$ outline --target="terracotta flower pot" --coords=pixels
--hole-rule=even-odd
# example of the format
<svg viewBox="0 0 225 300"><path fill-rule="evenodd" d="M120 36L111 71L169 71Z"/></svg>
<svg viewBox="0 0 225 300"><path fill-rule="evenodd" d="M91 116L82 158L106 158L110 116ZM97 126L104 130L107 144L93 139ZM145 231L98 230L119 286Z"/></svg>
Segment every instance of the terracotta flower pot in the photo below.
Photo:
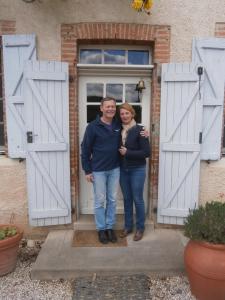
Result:
<svg viewBox="0 0 225 300"><path fill-rule="evenodd" d="M195 295L198 300L225 300L225 245L207 243L205 242L189 241L185 249L184 256L184 260L187 273L190 284L192 294Z"/></svg>
<svg viewBox="0 0 225 300"><path fill-rule="evenodd" d="M0 229L4 227L9 227L14 226L17 230L17 234L14 236L7 238L3 240L0 240L0 276L4 275L11 272L15 269L17 260L17 253L20 241L22 238L23 234L21 230L16 226L11 224L8 224L4 225L0 225Z"/></svg>

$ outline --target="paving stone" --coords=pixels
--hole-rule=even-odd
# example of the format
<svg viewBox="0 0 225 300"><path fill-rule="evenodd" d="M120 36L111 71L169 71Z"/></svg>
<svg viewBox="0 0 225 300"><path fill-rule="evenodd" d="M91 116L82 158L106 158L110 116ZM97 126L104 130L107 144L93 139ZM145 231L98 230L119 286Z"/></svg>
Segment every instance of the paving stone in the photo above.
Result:
<svg viewBox="0 0 225 300"><path fill-rule="evenodd" d="M109 299L118 300L150 300L149 287L149 277L145 275L116 276L98 276L94 275L91 279L91 277L76 278L74 286L73 300L111 300Z"/></svg>
<svg viewBox="0 0 225 300"><path fill-rule="evenodd" d="M101 275L117 275L163 273L177 274L183 272L184 268L183 255L184 246L182 241L180 232L175 230L157 230L152 231L146 230L143 239L138 242L133 241L132 235L127 237L127 247L98 247L71 247L74 231L72 230L59 230L50 232L36 261L31 273L31 278L37 280L72 279L83 276L90 276L94 273Z"/></svg>

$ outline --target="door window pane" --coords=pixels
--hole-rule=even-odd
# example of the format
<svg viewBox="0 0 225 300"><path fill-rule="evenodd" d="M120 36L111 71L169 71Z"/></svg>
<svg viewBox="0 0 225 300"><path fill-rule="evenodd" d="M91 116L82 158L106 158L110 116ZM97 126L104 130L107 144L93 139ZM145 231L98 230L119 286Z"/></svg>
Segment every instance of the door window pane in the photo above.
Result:
<svg viewBox="0 0 225 300"><path fill-rule="evenodd" d="M111 97L115 99L116 99L117 102L122 102L123 94L123 85L121 84L106 84L106 97Z"/></svg>
<svg viewBox="0 0 225 300"><path fill-rule="evenodd" d="M142 123L142 116L141 118L142 111L142 107L138 105L139 106L133 106L134 109L136 113L135 118L136 122L138 123Z"/></svg>
<svg viewBox="0 0 225 300"><path fill-rule="evenodd" d="M148 51L140 50L128 50L128 64L141 65L145 65L149 64L149 53Z"/></svg>
<svg viewBox="0 0 225 300"><path fill-rule="evenodd" d="M80 50L80 63L89 64L101 64L102 62L102 51L99 49L84 49Z"/></svg>
<svg viewBox="0 0 225 300"><path fill-rule="evenodd" d="M101 114L100 109L100 105L88 105L87 108L87 123L88 123L96 119L97 115L100 115Z"/></svg>
<svg viewBox="0 0 225 300"><path fill-rule="evenodd" d="M3 102L1 98L0 99L0 123L3 122Z"/></svg>
<svg viewBox="0 0 225 300"><path fill-rule="evenodd" d="M104 53L104 63L107 64L125 64L125 50L105 50Z"/></svg>
<svg viewBox="0 0 225 300"><path fill-rule="evenodd" d="M136 84L126 84L125 87L125 101L131 103L136 103L140 102L140 100L138 96L138 92L136 90Z"/></svg>
<svg viewBox="0 0 225 300"><path fill-rule="evenodd" d="M0 72L0 98L4 97L3 96L2 87L2 78L1 69ZM0 63L1 65L1 60ZM0 54L1 56L1 52Z"/></svg>
<svg viewBox="0 0 225 300"><path fill-rule="evenodd" d="M0 150L2 145L3 147L4 145L4 128L3 124L0 124Z"/></svg>
<svg viewBox="0 0 225 300"><path fill-rule="evenodd" d="M87 102L100 102L102 100L103 96L103 91L104 85L100 83L87 83Z"/></svg>

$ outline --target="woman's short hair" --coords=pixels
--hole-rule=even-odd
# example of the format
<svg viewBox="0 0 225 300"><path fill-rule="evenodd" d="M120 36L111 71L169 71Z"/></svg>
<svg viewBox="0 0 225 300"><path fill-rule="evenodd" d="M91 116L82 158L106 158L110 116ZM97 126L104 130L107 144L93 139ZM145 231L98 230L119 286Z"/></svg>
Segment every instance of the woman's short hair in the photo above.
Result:
<svg viewBox="0 0 225 300"><path fill-rule="evenodd" d="M130 113L134 116L132 117L135 117L136 113L134 109L131 105L126 102L122 104L119 106L119 111L122 109L124 109L130 112L132 112Z"/></svg>

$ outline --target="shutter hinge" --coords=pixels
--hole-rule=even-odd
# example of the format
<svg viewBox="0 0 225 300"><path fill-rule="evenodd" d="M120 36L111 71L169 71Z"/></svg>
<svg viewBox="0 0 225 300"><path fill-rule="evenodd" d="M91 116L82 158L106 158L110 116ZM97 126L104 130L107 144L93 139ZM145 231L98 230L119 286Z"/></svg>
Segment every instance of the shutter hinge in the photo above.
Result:
<svg viewBox="0 0 225 300"><path fill-rule="evenodd" d="M199 86L198 90L199 94L199 101L201 98L201 77L203 74L203 67L201 66L200 65L197 69L197 73L199 77Z"/></svg>
<svg viewBox="0 0 225 300"><path fill-rule="evenodd" d="M199 144L202 144L202 132L199 132Z"/></svg>

